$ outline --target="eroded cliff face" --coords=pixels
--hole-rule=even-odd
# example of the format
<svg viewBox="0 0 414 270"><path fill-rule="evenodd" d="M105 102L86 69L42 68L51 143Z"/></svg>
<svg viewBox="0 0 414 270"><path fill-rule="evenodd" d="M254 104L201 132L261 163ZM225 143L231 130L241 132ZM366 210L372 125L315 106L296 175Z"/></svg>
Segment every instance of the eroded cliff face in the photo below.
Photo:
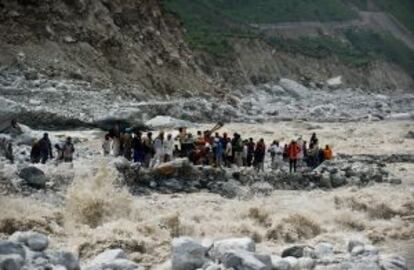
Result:
<svg viewBox="0 0 414 270"><path fill-rule="evenodd" d="M227 59L216 58L204 53L196 53L197 64L208 74L217 80L228 83L231 85L266 83L270 81L277 81L281 78L290 78L301 82L304 84L314 83L322 88L327 80L333 77L342 76L345 87L360 88L367 91L391 92L397 89L401 89L412 92L414 89L414 79L405 70L398 66L383 60L379 59L367 66L359 67L349 65L333 57L321 59L313 58L298 54L294 54L280 51L262 41L255 39L237 39L232 42L235 52L236 57Z"/></svg>
<svg viewBox="0 0 414 270"><path fill-rule="evenodd" d="M0 66L6 75L5 71L26 73L26 77L32 77L72 79L90 82L95 88L110 88L123 94L138 97L154 94L159 96L172 95L186 91L196 92L211 89L210 79L196 65L188 48L183 40L181 29L176 20L171 16L163 13L158 0L73 0L48 0L44 1L28 0L0 0Z"/></svg>

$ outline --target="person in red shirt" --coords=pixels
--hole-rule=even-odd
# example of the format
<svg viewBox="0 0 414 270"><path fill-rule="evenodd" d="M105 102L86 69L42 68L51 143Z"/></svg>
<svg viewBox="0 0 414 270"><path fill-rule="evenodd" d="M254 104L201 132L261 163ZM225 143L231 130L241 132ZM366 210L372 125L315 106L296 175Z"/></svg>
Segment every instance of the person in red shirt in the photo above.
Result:
<svg viewBox="0 0 414 270"><path fill-rule="evenodd" d="M292 140L288 147L288 153L289 165L289 169L290 173L298 171L297 170L297 163L300 151L301 151L301 149L297 143L297 142Z"/></svg>

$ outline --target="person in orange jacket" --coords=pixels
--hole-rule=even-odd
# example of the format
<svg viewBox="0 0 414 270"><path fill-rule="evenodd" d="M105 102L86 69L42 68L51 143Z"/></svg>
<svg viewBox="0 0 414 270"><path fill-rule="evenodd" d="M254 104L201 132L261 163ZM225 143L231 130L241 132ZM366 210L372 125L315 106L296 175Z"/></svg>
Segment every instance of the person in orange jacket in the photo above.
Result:
<svg viewBox="0 0 414 270"><path fill-rule="evenodd" d="M297 163L301 149L297 143L296 141L292 140L288 147L288 150L289 168L290 173L298 171L297 170Z"/></svg>
<svg viewBox="0 0 414 270"><path fill-rule="evenodd" d="M332 149L328 146L330 145L326 145L324 150L323 152L324 160L331 160L333 158L333 154Z"/></svg>

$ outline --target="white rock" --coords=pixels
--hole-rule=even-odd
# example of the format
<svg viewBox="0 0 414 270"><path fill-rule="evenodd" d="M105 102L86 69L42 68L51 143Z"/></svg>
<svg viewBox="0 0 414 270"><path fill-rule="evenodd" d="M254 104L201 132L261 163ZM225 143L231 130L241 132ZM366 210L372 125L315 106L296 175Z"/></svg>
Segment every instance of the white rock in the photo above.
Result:
<svg viewBox="0 0 414 270"><path fill-rule="evenodd" d="M333 245L329 243L320 243L316 245L314 251L315 251L315 255L319 258L322 258L332 256L334 255L333 249Z"/></svg>
<svg viewBox="0 0 414 270"><path fill-rule="evenodd" d="M97 255L89 264L90 265L94 265L106 263L113 261L116 259L127 259L127 257L125 253L122 249L109 249L111 250L107 250Z"/></svg>
<svg viewBox="0 0 414 270"><path fill-rule="evenodd" d="M350 240L347 245L348 252L353 252L351 251L355 248L353 247L360 246L364 246L364 243L358 240Z"/></svg>
<svg viewBox="0 0 414 270"><path fill-rule="evenodd" d="M231 250L243 250L253 252L256 250L254 241L250 238L246 237L247 238L233 238L215 241L213 246L212 253L212 257L218 259L228 251Z"/></svg>
<svg viewBox="0 0 414 270"><path fill-rule="evenodd" d="M296 268L300 270L311 270L315 267L316 263L312 258L307 257L303 257L298 259L297 266Z"/></svg>
<svg viewBox="0 0 414 270"><path fill-rule="evenodd" d="M296 269L296 268L298 264L298 259L294 257L288 256L290 257L286 257L282 259L287 262L290 266L290 269Z"/></svg>
<svg viewBox="0 0 414 270"><path fill-rule="evenodd" d="M192 239L188 237L181 237L173 240L172 245L172 270L181 270L196 269L203 266L208 260L206 254L207 256L207 248L203 247L203 246Z"/></svg>
<svg viewBox="0 0 414 270"><path fill-rule="evenodd" d="M372 245L365 245L364 250L365 253L369 255L378 255L379 253L379 252L378 248Z"/></svg>
<svg viewBox="0 0 414 270"><path fill-rule="evenodd" d="M406 113L394 113L388 116L387 119L392 120L414 120L414 112L408 112Z"/></svg>
<svg viewBox="0 0 414 270"><path fill-rule="evenodd" d="M326 84L331 88L337 88L341 86L342 84L342 76L336 76L338 77L331 78L326 81Z"/></svg>
<svg viewBox="0 0 414 270"><path fill-rule="evenodd" d="M364 246L363 246L360 245L356 246L352 249L351 254L353 256L357 256L363 254L365 250L364 247Z"/></svg>
<svg viewBox="0 0 414 270"><path fill-rule="evenodd" d="M276 270L290 270L291 268L290 263L287 261L278 256L271 256L271 260L273 269Z"/></svg>
<svg viewBox="0 0 414 270"><path fill-rule="evenodd" d="M188 121L177 119L170 116L155 116L157 117L151 119L144 124L147 126L155 129L166 128L175 128L186 127L190 127L194 126L194 124Z"/></svg>
<svg viewBox="0 0 414 270"><path fill-rule="evenodd" d="M292 80L283 78L279 81L279 84L285 91L287 93L293 97L298 98L304 98L310 95L309 89L308 89L304 86Z"/></svg>

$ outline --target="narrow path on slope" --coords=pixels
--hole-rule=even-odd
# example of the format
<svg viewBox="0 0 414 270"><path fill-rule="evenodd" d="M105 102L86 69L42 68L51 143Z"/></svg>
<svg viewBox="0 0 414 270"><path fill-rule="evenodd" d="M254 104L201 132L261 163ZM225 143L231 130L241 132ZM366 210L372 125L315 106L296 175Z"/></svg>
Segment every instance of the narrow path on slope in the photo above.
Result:
<svg viewBox="0 0 414 270"><path fill-rule="evenodd" d="M292 32L303 32L303 28L313 29L315 33L319 30L327 32L344 29L352 27L379 29L389 32L396 38L403 42L403 43L414 51L414 34L412 33L396 19L391 15L384 12L363 11L359 11L359 19L341 22L313 22L309 21L297 22L288 22L269 24L251 24L251 26L261 31L268 32L279 32L277 31L285 32L289 31Z"/></svg>

